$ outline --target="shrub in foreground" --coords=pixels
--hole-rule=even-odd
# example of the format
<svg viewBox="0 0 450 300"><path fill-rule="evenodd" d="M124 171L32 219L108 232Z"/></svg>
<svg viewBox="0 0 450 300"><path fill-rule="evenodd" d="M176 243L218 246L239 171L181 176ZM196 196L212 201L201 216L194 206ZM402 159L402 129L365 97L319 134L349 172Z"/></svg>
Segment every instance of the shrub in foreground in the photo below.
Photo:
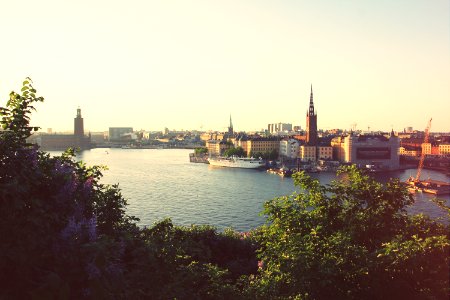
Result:
<svg viewBox="0 0 450 300"><path fill-rule="evenodd" d="M447 299L449 279L449 228L422 215L409 216L404 209L413 201L399 181L393 180L383 186L353 167L341 170L341 178L325 186L301 172L293 177L299 191L290 196L276 198L264 204L267 223L251 232L241 234L230 230L220 233L210 226L176 226L167 218L146 229L136 226L136 218L126 215L126 203L117 185L104 185L100 181L104 167L89 167L76 159L72 149L59 156L52 157L25 141L36 128L29 126L29 117L35 103L44 100L36 95L30 80L25 80L21 94L12 92L5 108L0 107L0 211L0 299L84 299L381 299Z"/></svg>

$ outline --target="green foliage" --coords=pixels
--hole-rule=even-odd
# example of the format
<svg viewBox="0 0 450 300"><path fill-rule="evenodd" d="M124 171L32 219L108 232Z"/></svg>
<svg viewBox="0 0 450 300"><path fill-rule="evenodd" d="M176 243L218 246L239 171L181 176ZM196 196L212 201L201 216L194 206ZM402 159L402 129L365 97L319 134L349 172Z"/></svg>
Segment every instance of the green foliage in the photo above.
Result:
<svg viewBox="0 0 450 300"><path fill-rule="evenodd" d="M133 251L128 259L130 273L128 277L130 281L127 298L140 298L144 297L152 299L171 299L175 298L188 299L240 299L240 292L235 283L239 281L241 276L256 273L257 269L257 263L255 253L256 247L254 241L236 234L222 233L217 233L213 227L207 226L198 226L184 227L174 226L170 220L166 219L147 229L143 229L140 233L140 237L133 247ZM148 270L159 270L156 272L148 272Z"/></svg>
<svg viewBox="0 0 450 300"><path fill-rule="evenodd" d="M272 149L274 150L263 152L253 152L251 151L249 156L252 157L258 158L260 157L267 160L274 160L278 159L279 155L278 151L276 149Z"/></svg>
<svg viewBox="0 0 450 300"><path fill-rule="evenodd" d="M44 100L37 96L29 80L25 80L21 95L12 92L6 108L0 107L0 204L0 299L69 299L274 299L446 299L448 294L449 228L422 215L408 216L404 208L413 201L399 181L392 181L382 186L352 166L342 170L340 179L326 186L300 172L294 175L294 182L300 190L292 195L273 199L264 205L267 224L248 233L238 233L230 229L220 233L210 226L176 227L168 218L148 228L139 228L134 224L137 219L126 214L126 203L118 186L101 184L103 166L90 167L76 160L72 149L53 157L24 141L37 128L29 126L29 116L36 103Z"/></svg>
<svg viewBox="0 0 450 300"><path fill-rule="evenodd" d="M44 100L36 95L29 81L25 81L21 96L12 92L6 108L0 108L1 125L4 130L0 132L0 258L0 280L2 284L0 299L57 298L82 298L109 299L113 298L148 299L238 299L240 293L236 284L242 275L256 273L257 267L254 241L219 233L210 227L175 227L168 219L149 228L140 228L135 225L136 218L127 216L125 212L126 202L117 185L104 185L100 180L105 167L97 166L90 167L75 159L74 149L69 149L61 155L53 157L24 142L34 128L29 126L29 115L35 103Z"/></svg>
<svg viewBox="0 0 450 300"><path fill-rule="evenodd" d="M261 228L258 240L262 246L258 256L265 263L260 277L250 283L249 290L252 297L270 298L275 296L285 298L296 296L315 299L365 299L369 298L410 299L444 299L448 292L449 237L448 228L423 216L408 216L404 208L412 203L412 199L398 180L391 181L385 185L380 184L354 167L348 167L341 170L341 178L324 187L301 171L294 176L295 184L302 190L288 197L280 197L267 202L264 207L264 212L268 217L268 223Z"/></svg>
<svg viewBox="0 0 450 300"><path fill-rule="evenodd" d="M208 153L208 149L204 147L197 147L199 148L195 148L195 151L194 149L196 155L203 155L207 153Z"/></svg>
<svg viewBox="0 0 450 300"><path fill-rule="evenodd" d="M44 98L42 97L36 97L36 91L31 83L31 79L29 77L23 82L22 95L15 92L10 92L9 99L7 102L7 107L0 107L0 111L1 121L0 120L1 127L4 131L1 133L3 137L1 138L6 141L25 144L25 139L30 136L32 131L37 131L39 127L30 127L29 124L30 116L31 112L35 110L34 103L37 102L43 102Z"/></svg>
<svg viewBox="0 0 450 300"><path fill-rule="evenodd" d="M242 147L238 147L234 148L235 147L225 150L223 155L227 157L235 156L239 157L243 157L246 156L246 153Z"/></svg>

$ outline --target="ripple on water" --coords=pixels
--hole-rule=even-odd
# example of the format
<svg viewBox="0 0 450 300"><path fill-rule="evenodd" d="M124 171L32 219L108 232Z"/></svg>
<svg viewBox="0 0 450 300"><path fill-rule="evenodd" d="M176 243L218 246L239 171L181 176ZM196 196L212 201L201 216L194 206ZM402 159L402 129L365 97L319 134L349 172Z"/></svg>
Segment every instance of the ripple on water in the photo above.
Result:
<svg viewBox="0 0 450 300"><path fill-rule="evenodd" d="M156 221L168 217L172 218L175 224L185 225L196 224L208 224L213 225L220 229L231 227L241 231L246 231L264 223L265 218L259 215L263 208L263 203L275 197L291 194L295 189L291 178L284 178L256 170L250 170L219 168L203 164L197 164L189 163L188 154L193 151L181 149L167 150L145 149L108 149L108 153L103 149L93 149L88 151L83 151L80 158L90 165L97 164L107 165L110 170L104 171L103 183L119 183L123 195L128 201L127 213L141 218L139 224L145 226L151 225ZM429 200L434 197L426 194L418 194L415 205L407 209L413 213L424 212L433 217L446 216L444 212ZM390 177L397 177L403 180L414 174L416 170L407 170L386 174L376 174L377 179L384 182ZM427 170L423 170L423 178L430 177L437 180L449 181L449 178L442 174ZM323 183L328 183L335 178L334 174L328 173L317 173L312 175ZM450 197L445 197L446 203L450 204Z"/></svg>

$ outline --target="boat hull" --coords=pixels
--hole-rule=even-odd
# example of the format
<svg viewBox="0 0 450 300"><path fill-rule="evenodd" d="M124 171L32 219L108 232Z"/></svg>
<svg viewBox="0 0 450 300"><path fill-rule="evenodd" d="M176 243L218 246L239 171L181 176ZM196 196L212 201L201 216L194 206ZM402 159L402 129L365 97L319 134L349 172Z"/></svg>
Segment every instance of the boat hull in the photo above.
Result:
<svg viewBox="0 0 450 300"><path fill-rule="evenodd" d="M249 158L209 158L208 161L210 165L215 166L224 167L235 168L254 169L259 168L264 166L265 164L262 160Z"/></svg>

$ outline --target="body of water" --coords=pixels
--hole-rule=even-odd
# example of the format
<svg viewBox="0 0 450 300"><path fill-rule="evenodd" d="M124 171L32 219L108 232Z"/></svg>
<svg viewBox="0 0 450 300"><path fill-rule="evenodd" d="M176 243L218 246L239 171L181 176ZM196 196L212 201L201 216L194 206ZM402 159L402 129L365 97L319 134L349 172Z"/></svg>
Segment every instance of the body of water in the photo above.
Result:
<svg viewBox="0 0 450 300"><path fill-rule="evenodd" d="M237 169L214 167L209 165L190 163L188 155L193 150L177 149L103 149L99 148L81 152L77 157L90 165L106 165L109 169L104 174L103 183L118 183L123 195L128 201L127 213L136 216L140 219L139 225L149 226L157 221L169 216L177 225L208 224L215 226L219 229L230 227L240 231L246 231L264 223L264 217L260 215L264 202L278 196L288 195L295 191L292 178L285 178L258 170ZM435 217L446 217L445 212L430 201L433 195L423 194L417 194L415 205L409 209L414 213L423 212ZM415 170L402 171L380 174L376 174L377 179L385 181L392 177L397 177L404 181L411 175L415 175ZM437 180L449 181L448 177L438 172L423 170L422 178L430 177ZM315 173L311 176L318 178L323 183L328 183L336 177L333 173ZM448 205L449 201L449 196L444 196Z"/></svg>

